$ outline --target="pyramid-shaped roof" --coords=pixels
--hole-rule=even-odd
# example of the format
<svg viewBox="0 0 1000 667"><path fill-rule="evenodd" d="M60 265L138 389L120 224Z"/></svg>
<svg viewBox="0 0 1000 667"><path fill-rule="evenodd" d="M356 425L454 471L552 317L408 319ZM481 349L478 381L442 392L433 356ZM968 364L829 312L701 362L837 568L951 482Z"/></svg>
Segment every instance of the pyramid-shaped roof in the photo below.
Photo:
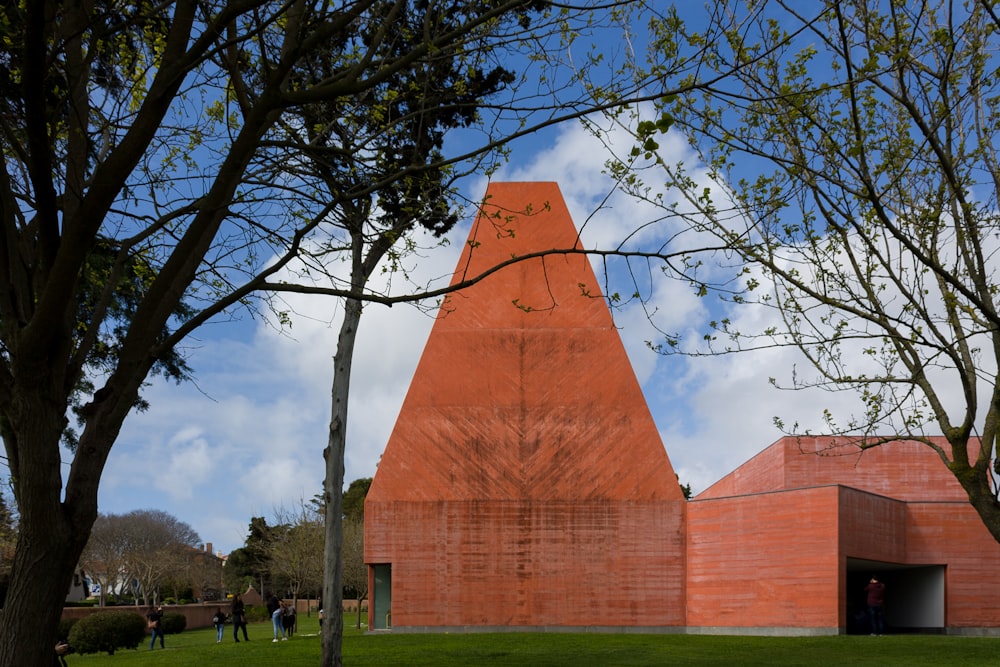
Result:
<svg viewBox="0 0 1000 667"><path fill-rule="evenodd" d="M508 500L676 500L684 498L587 257L582 254L554 255L517 262L448 297L440 309L368 495L369 501ZM492 183L456 270L454 281L474 276L510 258L545 250L579 248L577 232L556 183Z"/></svg>

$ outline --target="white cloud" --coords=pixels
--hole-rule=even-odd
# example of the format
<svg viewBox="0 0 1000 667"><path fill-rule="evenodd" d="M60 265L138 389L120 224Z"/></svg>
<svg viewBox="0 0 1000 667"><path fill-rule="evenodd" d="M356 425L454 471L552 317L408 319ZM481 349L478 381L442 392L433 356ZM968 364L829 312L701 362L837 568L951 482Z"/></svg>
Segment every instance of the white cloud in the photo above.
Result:
<svg viewBox="0 0 1000 667"><path fill-rule="evenodd" d="M190 500L204 484L211 481L212 473L219 462L219 451L212 448L204 437L200 428L186 428L171 438L164 450L163 464L153 481L156 487L175 500Z"/></svg>

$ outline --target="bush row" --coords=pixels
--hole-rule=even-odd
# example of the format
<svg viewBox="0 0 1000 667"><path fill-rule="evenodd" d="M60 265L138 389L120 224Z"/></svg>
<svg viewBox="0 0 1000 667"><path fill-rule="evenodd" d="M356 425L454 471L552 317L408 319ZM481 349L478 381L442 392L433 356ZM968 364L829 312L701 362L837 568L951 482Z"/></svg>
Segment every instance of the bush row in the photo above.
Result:
<svg viewBox="0 0 1000 667"><path fill-rule="evenodd" d="M68 640L74 651L81 654L105 652L112 656L118 648L135 649L145 638L147 633L145 617L133 611L108 611L87 616L78 620L66 619L60 623L59 632L60 639ZM178 634L186 628L187 619L185 615L174 612L166 612L162 618L161 625L165 634Z"/></svg>

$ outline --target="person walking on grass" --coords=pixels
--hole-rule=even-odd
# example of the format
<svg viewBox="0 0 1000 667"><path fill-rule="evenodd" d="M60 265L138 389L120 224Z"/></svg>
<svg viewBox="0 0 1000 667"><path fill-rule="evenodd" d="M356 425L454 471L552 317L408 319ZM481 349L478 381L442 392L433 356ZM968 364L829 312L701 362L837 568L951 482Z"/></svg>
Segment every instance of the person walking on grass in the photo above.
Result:
<svg viewBox="0 0 1000 667"><path fill-rule="evenodd" d="M226 616L221 607L217 607L217 608L212 620L213 624L217 631L217 643L222 643Z"/></svg>
<svg viewBox="0 0 1000 667"><path fill-rule="evenodd" d="M161 649L165 648L164 641L164 634L162 626L163 612L163 607L160 606L155 609L151 609L147 615L148 623L148 627L151 633L150 650L154 649L157 637L159 638Z"/></svg>
<svg viewBox="0 0 1000 667"><path fill-rule="evenodd" d="M238 634L241 627L245 642L249 640L247 633L247 621L245 611L245 606L240 595L235 593L231 607L231 617L234 629L234 639L237 644L240 640Z"/></svg>

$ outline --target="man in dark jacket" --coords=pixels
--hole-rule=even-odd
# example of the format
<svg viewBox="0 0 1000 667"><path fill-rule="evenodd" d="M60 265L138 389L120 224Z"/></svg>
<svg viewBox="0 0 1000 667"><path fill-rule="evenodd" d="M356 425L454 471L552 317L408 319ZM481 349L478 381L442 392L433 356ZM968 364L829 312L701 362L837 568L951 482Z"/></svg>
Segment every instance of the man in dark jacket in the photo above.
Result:
<svg viewBox="0 0 1000 667"><path fill-rule="evenodd" d="M235 593L231 607L231 615L234 631L234 639L238 644L239 640L238 634L241 627L245 641L249 641L247 634L247 623L245 611L245 606L240 595Z"/></svg>
<svg viewBox="0 0 1000 667"><path fill-rule="evenodd" d="M880 581L873 575L865 588L867 599L868 612L871 634L874 635L882 635L884 632L884 602L885 584Z"/></svg>
<svg viewBox="0 0 1000 667"><path fill-rule="evenodd" d="M160 606L146 614L148 621L148 626L151 632L150 650L153 650L157 637L159 637L161 648L165 648L164 641L164 632L162 627L163 607Z"/></svg>

